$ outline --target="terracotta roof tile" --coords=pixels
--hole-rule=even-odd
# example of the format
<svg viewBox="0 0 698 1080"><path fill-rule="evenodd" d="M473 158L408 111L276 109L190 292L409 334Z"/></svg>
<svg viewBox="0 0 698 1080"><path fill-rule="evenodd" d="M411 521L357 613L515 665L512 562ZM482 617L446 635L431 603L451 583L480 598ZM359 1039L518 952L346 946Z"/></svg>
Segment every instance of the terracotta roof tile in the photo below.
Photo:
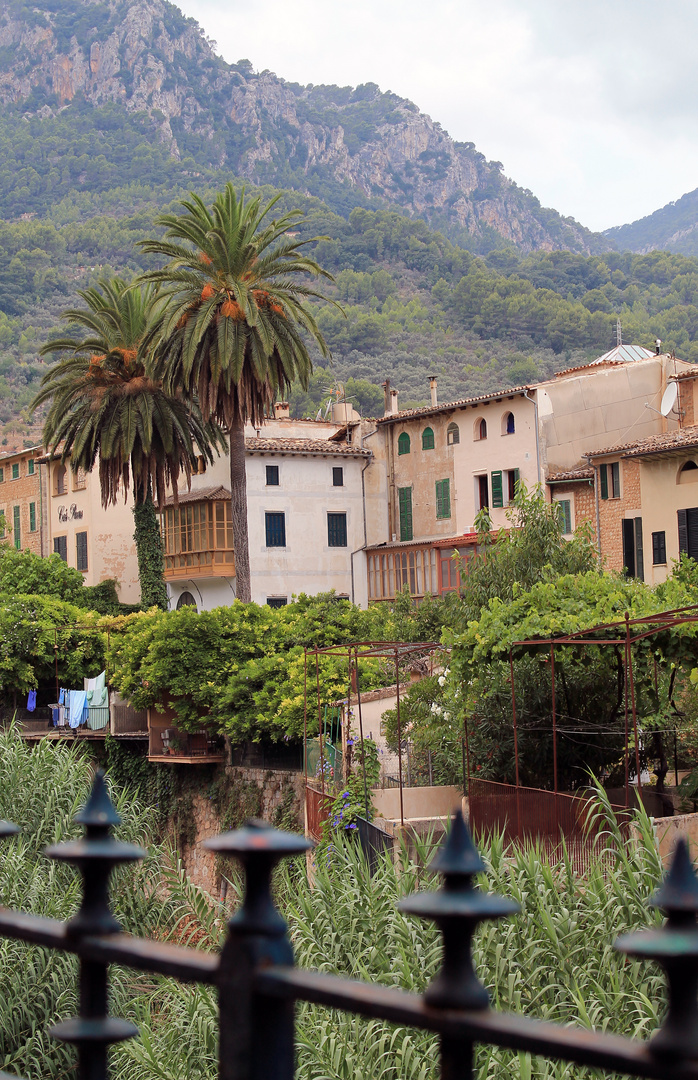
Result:
<svg viewBox="0 0 698 1080"><path fill-rule="evenodd" d="M220 485L218 486L191 490L179 493L178 502L179 505L196 502L209 501L230 500L231 496L231 491ZM173 496L169 496L165 501L165 506L168 507L175 505L175 501Z"/></svg>
<svg viewBox="0 0 698 1080"><path fill-rule="evenodd" d="M432 405L400 411L396 413L380 417L375 421L379 424L397 422L415 417L434 415L470 405L489 402L522 395L532 387L527 385L525 386L518 386L472 397L457 400L434 406Z"/></svg>
<svg viewBox="0 0 698 1080"><path fill-rule="evenodd" d="M334 456L349 456L370 457L372 451L346 444L341 444L325 439L264 438L264 437L245 438L245 450L250 453L323 454Z"/></svg>
<svg viewBox="0 0 698 1080"><path fill-rule="evenodd" d="M698 376L698 365L690 365L677 372L672 378L678 381L695 378Z"/></svg>
<svg viewBox="0 0 698 1080"><path fill-rule="evenodd" d="M693 425L674 431L651 436L643 440L618 444L609 447L588 452L585 456L594 458L618 453L622 457L638 457L651 454L672 452L678 450L698 447L698 425Z"/></svg>
<svg viewBox="0 0 698 1080"><path fill-rule="evenodd" d="M556 483L581 481L594 478L594 471L592 467L588 466L569 470L558 470L549 472L546 479L546 483Z"/></svg>

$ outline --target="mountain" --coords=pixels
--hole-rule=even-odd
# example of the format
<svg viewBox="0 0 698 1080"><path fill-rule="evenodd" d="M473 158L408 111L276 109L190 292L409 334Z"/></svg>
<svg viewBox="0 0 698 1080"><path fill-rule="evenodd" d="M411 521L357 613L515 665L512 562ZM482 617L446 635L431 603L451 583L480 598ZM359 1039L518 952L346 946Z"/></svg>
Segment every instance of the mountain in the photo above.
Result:
<svg viewBox="0 0 698 1080"><path fill-rule="evenodd" d="M698 188L651 214L630 224L612 228L604 233L610 244L621 250L628 250L643 253L658 249L667 250L690 256L698 256Z"/></svg>
<svg viewBox="0 0 698 1080"><path fill-rule="evenodd" d="M92 145L82 153L86 166L71 179L77 187L93 182L95 149L108 171L118 166L122 183L134 163L133 154L119 152L119 139L140 147L139 139L158 144L181 169L178 175L191 177L198 170L223 170L256 183L269 183L320 197L333 209L346 215L356 205L383 204L420 217L474 251L511 245L523 252L565 249L586 254L609 248L609 241L551 210L503 175L501 163L487 161L472 143L458 143L412 103L369 83L356 88L291 84L267 71L256 74L247 60L230 66L219 57L199 26L166 0L45 0L36 6L19 0L1 0L0 5L0 96L13 144L20 143L19 172L0 185L0 212L11 215L31 203L30 213L44 211L51 191L60 194L63 165L60 139L55 139L47 160L36 160L35 151L22 145L20 125L30 126L33 141L60 131L67 151L78 128L84 141L93 118ZM52 178L46 191L45 168ZM136 167L142 166L142 153L135 158Z"/></svg>

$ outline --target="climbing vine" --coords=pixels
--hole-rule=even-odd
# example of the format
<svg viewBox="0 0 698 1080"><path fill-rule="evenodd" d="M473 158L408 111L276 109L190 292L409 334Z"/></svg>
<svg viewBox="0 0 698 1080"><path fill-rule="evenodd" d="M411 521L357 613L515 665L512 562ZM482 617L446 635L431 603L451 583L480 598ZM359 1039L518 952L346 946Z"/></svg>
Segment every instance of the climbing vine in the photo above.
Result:
<svg viewBox="0 0 698 1080"><path fill-rule="evenodd" d="M164 579L164 555L160 528L151 494L149 491L144 501L134 505L133 511L135 524L134 538L137 554L142 604L145 609L155 606L167 611L168 602L166 585Z"/></svg>

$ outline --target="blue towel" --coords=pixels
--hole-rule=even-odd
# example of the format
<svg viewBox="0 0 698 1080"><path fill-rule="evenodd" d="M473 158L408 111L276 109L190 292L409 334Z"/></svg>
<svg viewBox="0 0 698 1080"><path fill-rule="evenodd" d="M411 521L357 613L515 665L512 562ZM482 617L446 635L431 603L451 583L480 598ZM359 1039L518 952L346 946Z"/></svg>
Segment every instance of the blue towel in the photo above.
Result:
<svg viewBox="0 0 698 1080"><path fill-rule="evenodd" d="M35 690L31 690L28 694L27 705L27 710L32 713L36 707L36 701L37 695Z"/></svg>
<svg viewBox="0 0 698 1080"><path fill-rule="evenodd" d="M66 692L65 688L60 688L59 693L59 702L58 700L59 705L65 705Z"/></svg>
<svg viewBox="0 0 698 1080"><path fill-rule="evenodd" d="M70 713L69 724L72 729L78 728L84 719L83 714L86 708L86 692L83 690L69 690L69 705Z"/></svg>

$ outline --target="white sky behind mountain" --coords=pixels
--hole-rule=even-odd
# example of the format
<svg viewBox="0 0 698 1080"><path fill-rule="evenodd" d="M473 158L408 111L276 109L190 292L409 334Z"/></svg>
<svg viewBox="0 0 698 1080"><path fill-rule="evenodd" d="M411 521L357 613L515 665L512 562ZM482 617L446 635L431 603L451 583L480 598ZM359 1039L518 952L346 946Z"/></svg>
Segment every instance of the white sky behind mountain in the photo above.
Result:
<svg viewBox="0 0 698 1080"><path fill-rule="evenodd" d="M180 0L181 10L197 19L227 61L248 58L258 72L267 68L289 81L356 85L370 81L413 101L459 141L472 141L487 158L502 161L505 173L548 205L596 230L625 223L650 213L698 186L698 104L693 84L698 17L697 0L475 0L292 0L256 0L252 6L239 0Z"/></svg>

